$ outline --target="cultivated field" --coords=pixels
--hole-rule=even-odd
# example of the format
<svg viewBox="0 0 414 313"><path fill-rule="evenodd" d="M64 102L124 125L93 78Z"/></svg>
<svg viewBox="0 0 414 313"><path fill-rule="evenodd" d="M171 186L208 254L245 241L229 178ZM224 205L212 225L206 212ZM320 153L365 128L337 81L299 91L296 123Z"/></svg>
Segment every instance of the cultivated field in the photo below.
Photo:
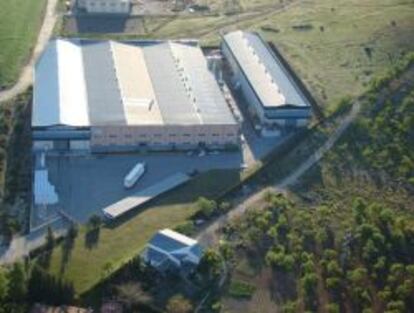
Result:
<svg viewBox="0 0 414 313"><path fill-rule="evenodd" d="M44 8L47 0L0 0L0 89L12 85L17 78L22 65L26 62L30 54L33 45L36 40L38 31L40 27Z"/></svg>

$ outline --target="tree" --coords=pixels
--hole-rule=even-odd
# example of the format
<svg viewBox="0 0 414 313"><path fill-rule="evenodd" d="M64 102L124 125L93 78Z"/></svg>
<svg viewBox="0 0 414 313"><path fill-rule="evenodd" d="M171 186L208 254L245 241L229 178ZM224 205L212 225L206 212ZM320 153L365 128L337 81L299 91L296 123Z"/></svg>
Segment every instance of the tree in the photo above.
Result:
<svg viewBox="0 0 414 313"><path fill-rule="evenodd" d="M24 302L27 292L27 281L26 272L22 263L15 263L12 268L8 273L9 285L9 296L12 301L17 303Z"/></svg>
<svg viewBox="0 0 414 313"><path fill-rule="evenodd" d="M221 258L218 252L213 249L207 249L204 253L204 254L200 262L198 269L202 274L206 275L209 280L214 279L218 277L220 273L221 263Z"/></svg>
<svg viewBox="0 0 414 313"><path fill-rule="evenodd" d="M388 303L386 307L386 313L399 313L407 311L405 305L403 301L392 301Z"/></svg>
<svg viewBox="0 0 414 313"><path fill-rule="evenodd" d="M230 202L223 201L225 202L221 202L219 206L219 209L221 213L225 213L229 211L231 207L231 206Z"/></svg>
<svg viewBox="0 0 414 313"><path fill-rule="evenodd" d="M287 301L282 307L282 312L285 313L296 313L298 310L299 305L298 305L297 301Z"/></svg>
<svg viewBox="0 0 414 313"><path fill-rule="evenodd" d="M189 313L193 311L193 307L190 301L185 298L181 295L176 295L169 299L166 308L167 313Z"/></svg>
<svg viewBox="0 0 414 313"><path fill-rule="evenodd" d="M317 285L317 283L318 279L316 274L314 273L307 273L302 277L301 282L302 286L304 289L306 295L313 295L315 292Z"/></svg>
<svg viewBox="0 0 414 313"><path fill-rule="evenodd" d="M118 286L116 288L119 301L123 303L129 310L136 305L142 303L148 303L152 298L144 291L139 283L129 282Z"/></svg>
<svg viewBox="0 0 414 313"><path fill-rule="evenodd" d="M196 203L197 208L199 212L203 217L208 218L212 216L214 212L217 208L217 205L215 201L213 200L208 200L208 199L204 197L199 197Z"/></svg>
<svg viewBox="0 0 414 313"><path fill-rule="evenodd" d="M54 248L55 244L55 240L53 232L51 228L52 227L48 227L47 229L46 240L46 246L47 250L52 250Z"/></svg>
<svg viewBox="0 0 414 313"><path fill-rule="evenodd" d="M88 225L91 230L95 230L99 228L101 226L102 222L102 220L100 216L96 214L94 214L89 218Z"/></svg>
<svg viewBox="0 0 414 313"><path fill-rule="evenodd" d="M78 233L78 228L76 224L72 224L69 229L68 232L68 237L71 239L75 239L77 237Z"/></svg>
<svg viewBox="0 0 414 313"><path fill-rule="evenodd" d="M340 308L338 304L334 303L328 303L326 307L326 311L329 313L338 313L340 312Z"/></svg>
<svg viewBox="0 0 414 313"><path fill-rule="evenodd" d="M2 267L0 267L0 303L4 303L4 302L8 295L9 289L9 280L7 276L7 274L4 268Z"/></svg>
<svg viewBox="0 0 414 313"><path fill-rule="evenodd" d="M74 288L72 283L59 279L45 271L41 267L34 265L31 271L29 280L28 281L28 300L32 303L37 302L41 302L46 304L57 305L68 304L72 302L74 297Z"/></svg>
<svg viewBox="0 0 414 313"><path fill-rule="evenodd" d="M365 210L366 208L366 204L362 198L358 198L354 200L353 205L353 213L355 220L357 224L361 224L364 220L366 218L366 214Z"/></svg>
<svg viewBox="0 0 414 313"><path fill-rule="evenodd" d="M293 271L295 262L295 260L293 256L286 253L284 247L280 245L278 245L271 250L267 252L266 257L266 263L278 269L284 271L289 272Z"/></svg>

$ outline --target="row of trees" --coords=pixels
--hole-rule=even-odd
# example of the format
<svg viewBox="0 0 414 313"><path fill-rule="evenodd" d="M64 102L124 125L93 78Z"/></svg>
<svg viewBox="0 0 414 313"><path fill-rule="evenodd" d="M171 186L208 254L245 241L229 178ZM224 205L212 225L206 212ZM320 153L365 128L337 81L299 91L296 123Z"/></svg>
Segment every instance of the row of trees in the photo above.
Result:
<svg viewBox="0 0 414 313"><path fill-rule="evenodd" d="M73 285L50 275L37 265L29 266L22 263L16 263L9 268L0 267L0 312L10 312L17 313L22 312L27 312L31 304L38 302L54 305L69 304L73 301L74 293Z"/></svg>

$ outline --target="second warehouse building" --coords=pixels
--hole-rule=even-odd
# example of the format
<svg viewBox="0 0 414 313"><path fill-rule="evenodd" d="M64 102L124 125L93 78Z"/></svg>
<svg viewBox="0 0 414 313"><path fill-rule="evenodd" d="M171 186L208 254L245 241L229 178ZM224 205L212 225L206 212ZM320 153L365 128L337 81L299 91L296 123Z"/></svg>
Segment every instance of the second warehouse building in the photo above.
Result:
<svg viewBox="0 0 414 313"><path fill-rule="evenodd" d="M254 120L256 127L260 129L263 136L278 136L284 131L307 126L311 116L311 105L292 75L282 61L258 34L240 31L234 31L223 36L222 51L232 71L233 85L241 91L247 103L248 109Z"/></svg>
<svg viewBox="0 0 414 313"><path fill-rule="evenodd" d="M35 74L32 116L33 145L35 150L89 150L94 152L129 151L144 149L182 149L198 147L224 148L239 144L239 126L232 113L213 74L208 70L207 61L197 43L193 41L151 41L131 42L97 41L74 39L58 39L50 42L36 66Z"/></svg>

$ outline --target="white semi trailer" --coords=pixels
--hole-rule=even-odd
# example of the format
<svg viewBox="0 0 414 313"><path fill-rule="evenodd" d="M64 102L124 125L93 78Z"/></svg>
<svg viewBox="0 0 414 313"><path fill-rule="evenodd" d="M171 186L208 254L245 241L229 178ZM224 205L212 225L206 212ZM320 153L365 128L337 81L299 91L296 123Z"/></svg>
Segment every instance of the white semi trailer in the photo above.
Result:
<svg viewBox="0 0 414 313"><path fill-rule="evenodd" d="M124 180L124 187L128 189L133 187L135 184L142 176L145 172L145 163L137 163L126 176Z"/></svg>

